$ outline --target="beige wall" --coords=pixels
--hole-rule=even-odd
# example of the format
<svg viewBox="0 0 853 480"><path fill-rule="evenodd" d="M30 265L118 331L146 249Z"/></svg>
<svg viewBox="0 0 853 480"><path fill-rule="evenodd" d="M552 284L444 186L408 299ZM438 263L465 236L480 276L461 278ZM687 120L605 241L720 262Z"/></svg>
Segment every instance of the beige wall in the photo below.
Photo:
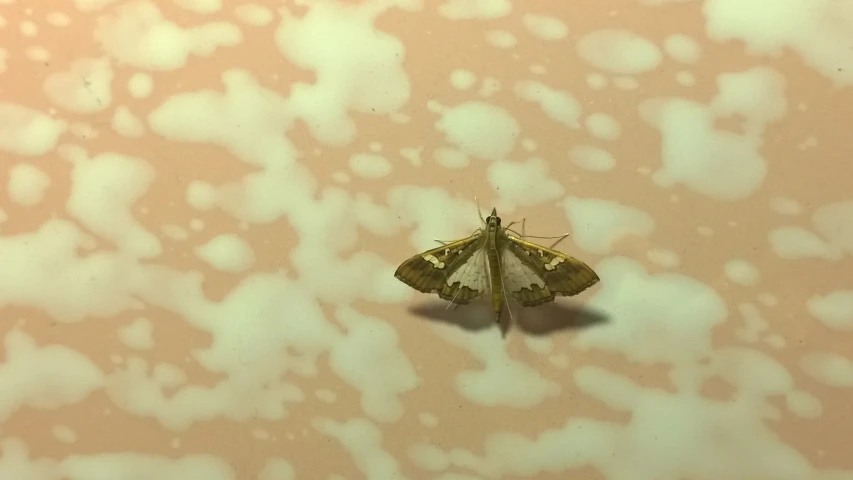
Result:
<svg viewBox="0 0 853 480"><path fill-rule="evenodd" d="M853 478L850 444L853 427L853 142L853 2L843 1L673 0L542 2L496 0L258 1L252 4L225 0L80 0L60 2L0 0L0 462L2 480L192 479L438 479L796 480ZM571 235L556 247L594 267L602 281L576 297L528 310L511 303L498 328L486 301L455 309L394 279L396 265L441 240L465 237L478 227L477 202L485 213L495 207L505 223L525 219L526 235Z"/></svg>

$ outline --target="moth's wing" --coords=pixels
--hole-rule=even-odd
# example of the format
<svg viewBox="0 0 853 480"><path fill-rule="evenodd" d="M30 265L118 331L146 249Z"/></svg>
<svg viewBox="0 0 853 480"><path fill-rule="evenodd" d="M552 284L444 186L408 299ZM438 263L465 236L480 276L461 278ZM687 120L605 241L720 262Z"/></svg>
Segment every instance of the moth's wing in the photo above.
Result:
<svg viewBox="0 0 853 480"><path fill-rule="evenodd" d="M499 235L500 241L503 280L505 290L515 299L524 306L537 306L554 300L556 295L571 296L578 294L600 281L598 275L585 263L573 257L562 253L508 234Z"/></svg>
<svg viewBox="0 0 853 480"><path fill-rule="evenodd" d="M483 241L486 239L478 232L472 236L426 251L403 262L395 272L395 277L418 291L438 294L441 298L457 304L466 304L491 289L485 264L486 260Z"/></svg>
<svg viewBox="0 0 853 480"><path fill-rule="evenodd" d="M533 306L542 304L553 300L555 296L547 286L545 281L525 257L523 253L524 257L520 257L516 249L512 248L507 244L500 247L500 260L501 276L505 293L524 306ZM505 244L510 243L506 240Z"/></svg>
<svg viewBox="0 0 853 480"><path fill-rule="evenodd" d="M465 254L460 255L465 259L446 280L442 288L437 292L441 298L459 304L466 304L487 292L491 292L491 279L488 274L486 249L484 244L485 238L474 244L474 249L469 257L465 258Z"/></svg>

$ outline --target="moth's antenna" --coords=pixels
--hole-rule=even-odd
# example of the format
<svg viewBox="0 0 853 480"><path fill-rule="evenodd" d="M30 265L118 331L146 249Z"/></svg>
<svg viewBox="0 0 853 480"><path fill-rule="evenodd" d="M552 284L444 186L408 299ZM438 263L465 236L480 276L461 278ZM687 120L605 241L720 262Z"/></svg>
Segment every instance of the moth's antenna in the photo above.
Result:
<svg viewBox="0 0 853 480"><path fill-rule="evenodd" d="M455 305L455 301L459 294L462 290L462 280L460 280L458 288L457 287L456 292L452 298L450 302L446 308L446 310L450 308L451 305ZM467 268L463 275L463 280L466 274L467 276Z"/></svg>
<svg viewBox="0 0 853 480"><path fill-rule="evenodd" d="M486 222L482 214L478 201L477 197L475 195L475 203L477 207L478 215L481 220L482 223L485 227L486 223Z"/></svg>
<svg viewBox="0 0 853 480"><path fill-rule="evenodd" d="M520 236L523 238L549 239L558 239L558 242L570 236L570 232L559 236L543 236L525 235L516 231L511 229L507 229L507 230Z"/></svg>
<svg viewBox="0 0 853 480"><path fill-rule="evenodd" d="M509 315L511 322L515 323L514 316L513 316L509 302L508 296L506 291L504 291L504 301L507 307L507 311ZM503 284L503 280L501 280L502 286Z"/></svg>
<svg viewBox="0 0 853 480"><path fill-rule="evenodd" d="M446 308L446 310L450 308L450 306L455 305L455 300L458 296L462 289L461 282L460 285L456 290L456 292L454 296Z"/></svg>

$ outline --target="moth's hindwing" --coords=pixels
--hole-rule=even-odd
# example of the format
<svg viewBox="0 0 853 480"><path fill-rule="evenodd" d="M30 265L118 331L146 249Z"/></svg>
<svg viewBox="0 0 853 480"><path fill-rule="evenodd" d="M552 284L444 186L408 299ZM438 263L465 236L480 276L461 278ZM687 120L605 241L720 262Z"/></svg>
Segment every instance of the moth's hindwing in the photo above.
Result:
<svg viewBox="0 0 853 480"><path fill-rule="evenodd" d="M587 265L576 258L505 233L499 235L498 247L500 255L504 287L512 297L524 306L537 306L554 300L556 295L571 296L576 295L597 283L599 279L598 275Z"/></svg>
<svg viewBox="0 0 853 480"><path fill-rule="evenodd" d="M485 263L484 237L478 232L471 236L421 253L403 262L395 272L395 277L404 283L421 292L438 294L441 298L457 304L466 304L489 290L490 286Z"/></svg>

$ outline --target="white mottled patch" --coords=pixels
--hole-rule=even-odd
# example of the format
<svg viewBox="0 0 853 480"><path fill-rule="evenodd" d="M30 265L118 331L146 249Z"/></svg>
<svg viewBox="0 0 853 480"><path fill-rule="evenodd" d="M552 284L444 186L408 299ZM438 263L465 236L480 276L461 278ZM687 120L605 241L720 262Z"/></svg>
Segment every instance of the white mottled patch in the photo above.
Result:
<svg viewBox="0 0 853 480"><path fill-rule="evenodd" d="M468 101L460 104L443 112L442 118L436 122L436 129L445 135L447 142L470 156L486 160L502 159L509 155L515 147L516 141L520 134L520 124L510 111L502 107L482 101Z"/></svg>
<svg viewBox="0 0 853 480"><path fill-rule="evenodd" d="M853 332L853 290L836 290L823 295L815 295L810 298L807 303L807 307L810 314L816 318L827 327L835 330Z"/></svg>
<svg viewBox="0 0 853 480"><path fill-rule="evenodd" d="M533 206L557 199L565 193L564 187L556 180L557 176L549 170L548 162L544 159L539 157L532 157L523 162L507 161L495 161L489 166L487 174L489 182L495 190L499 192L501 199L510 202L513 206L505 205L505 209L517 206Z"/></svg>
<svg viewBox="0 0 853 480"><path fill-rule="evenodd" d="M841 252L812 232L804 228L796 226L786 226L773 229L768 234L768 240L772 252L780 258L787 259L821 258L825 260L836 261L842 257Z"/></svg>
<svg viewBox="0 0 853 480"><path fill-rule="evenodd" d="M139 350L147 350L152 349L155 345L155 341L153 335L153 326L152 321L144 317L138 317L130 324L121 328L117 332L118 339L128 347Z"/></svg>
<svg viewBox="0 0 853 480"><path fill-rule="evenodd" d="M525 27L531 34L540 39L550 41L560 40L566 37L568 33L568 28L564 22L557 18L551 16L527 13L523 15L522 20Z"/></svg>
<svg viewBox="0 0 853 480"><path fill-rule="evenodd" d="M827 241L831 245L837 250L845 252L850 255L853 255L853 200L849 200L822 205L816 210L812 216L812 221L816 231L822 235Z"/></svg>
<svg viewBox="0 0 853 480"><path fill-rule="evenodd" d="M475 85L477 78L476 74L466 69L454 69L450 75L450 84L455 88L459 90L468 90Z"/></svg>
<svg viewBox="0 0 853 480"><path fill-rule="evenodd" d="M43 89L49 100L54 104L68 111L86 115L90 115L108 108L112 101L112 82L114 75L113 69L109 60L105 58L81 58L72 61L68 71L56 71L48 75L43 84Z"/></svg>
<svg viewBox="0 0 853 480"><path fill-rule="evenodd" d="M421 412L418 414L418 418L422 426L433 428L438 426L439 420L437 416L431 413L427 412Z"/></svg>
<svg viewBox="0 0 853 480"><path fill-rule="evenodd" d="M63 443L70 444L77 442L78 436L76 432L71 428L65 425L54 425L51 430L53 437L58 441Z"/></svg>
<svg viewBox="0 0 853 480"><path fill-rule="evenodd" d="M582 107L576 97L569 92L553 88L541 82L532 80L524 80L515 84L514 89L516 96L526 101L537 103L543 112L548 118L569 128L576 129L580 127L580 120L582 113Z"/></svg>
<svg viewBox="0 0 853 480"><path fill-rule="evenodd" d="M599 254L606 254L611 252L619 241L632 236L646 237L654 231L655 221L651 215L635 207L610 200L590 198L567 197L563 204L567 216L574 227L573 238L578 247L589 252Z"/></svg>
<svg viewBox="0 0 853 480"><path fill-rule="evenodd" d="M247 24L253 26L263 26L269 24L273 19L273 14L269 9L263 6L254 4L246 4L235 7L234 12L239 20Z"/></svg>
<svg viewBox="0 0 853 480"><path fill-rule="evenodd" d="M437 323L433 328L436 333L454 346L468 351L477 360L469 367L456 373L454 381L456 390L463 398L475 405L495 407L502 406L518 409L529 409L540 404L550 398L559 397L561 390L561 385L544 374L542 370L536 366L526 362L509 353L497 329L486 330L481 334L472 334L450 325L441 325Z"/></svg>
<svg viewBox="0 0 853 480"><path fill-rule="evenodd" d="M702 53L702 49L698 42L689 36L681 34L672 34L665 39L663 47L666 53L674 60L681 63L694 64L701 58Z"/></svg>
<svg viewBox="0 0 853 480"><path fill-rule="evenodd" d="M742 286L754 286L760 281L760 271L751 263L742 259L732 259L725 263L724 268L725 273L729 280Z"/></svg>
<svg viewBox="0 0 853 480"><path fill-rule="evenodd" d="M197 257L218 271L234 273L242 272L252 267L255 262L255 255L253 249L247 241L239 236L234 234L222 234L216 236L207 242L195 248L194 252Z"/></svg>
<svg viewBox="0 0 853 480"><path fill-rule="evenodd" d="M0 102L0 151L23 156L37 156L42 155L54 149L60 136L68 127L68 122L52 118L45 113L17 104L5 102ZM0 52L0 70L2 70L2 52Z"/></svg>
<svg viewBox="0 0 853 480"><path fill-rule="evenodd" d="M716 77L718 92L708 105L673 97L652 98L639 103L639 112L644 121L662 133L662 166L651 176L654 183L663 188L670 188L680 183L695 193L717 200L732 201L745 199L756 193L765 182L768 168L767 161L762 155L763 132L768 124L782 119L787 111L785 77L777 71L764 67L756 67L746 70L721 74ZM717 120L740 114L744 117L745 127L742 134L718 128Z"/></svg>
<svg viewBox="0 0 853 480"><path fill-rule="evenodd" d="M144 73L136 73L132 75L128 81L127 86L128 91L133 98L146 98L152 94L154 86L153 79L150 75Z"/></svg>
<svg viewBox="0 0 853 480"><path fill-rule="evenodd" d="M588 304L588 308L600 309L602 313L620 320L601 327L579 332L572 342L576 347L618 352L629 361L646 364L665 363L683 364L710 354L712 350L711 331L728 317L727 305L719 293L706 284L685 275L672 273L650 274L641 263L625 257L612 257L596 265L595 269L605 281ZM676 306L671 299L679 299Z"/></svg>
<svg viewBox="0 0 853 480"><path fill-rule="evenodd" d="M579 56L590 65L600 70L607 72L628 75L652 71L659 66L663 58L661 51L655 44L648 39L626 29L598 29L584 35L574 43Z"/></svg>
<svg viewBox="0 0 853 480"><path fill-rule="evenodd" d="M569 157L574 164L586 170L600 172L612 170L616 163L613 155L609 152L599 147L588 145L578 145L571 148L569 152Z"/></svg>
<svg viewBox="0 0 853 480"><path fill-rule="evenodd" d="M273 457L267 459L262 470L260 472L257 477L258 480L293 480L297 478L295 472L295 471L290 462L282 458Z"/></svg>
<svg viewBox="0 0 853 480"><path fill-rule="evenodd" d="M804 210L800 203L793 199L785 197L774 197L769 200L770 208L776 213L781 215L794 216L799 215Z"/></svg>
<svg viewBox="0 0 853 480"><path fill-rule="evenodd" d="M7 193L10 200L19 205L25 207L32 207L41 203L46 195L46 191L51 184L51 180L50 176L34 164L28 163L18 163L10 167L8 171Z"/></svg>
<svg viewBox="0 0 853 480"><path fill-rule="evenodd" d="M774 2L772 10L764 7L769 4L762 0L710 0L702 3L706 22L704 33L713 42L743 41L747 52L753 55L776 55L780 52L787 51L797 54L802 63L814 69L834 82L837 87L853 85L853 69L838 67L850 64L853 54L849 47L851 27L850 6L848 2L831 1L790 1Z"/></svg>
<svg viewBox="0 0 853 480"><path fill-rule="evenodd" d="M324 417L315 417L311 422L314 428L319 432L338 441L343 449L350 455L358 471L362 473L362 478L404 479L400 471L397 459L383 447L382 430L375 424L364 418L353 418L340 423L330 418Z"/></svg>
<svg viewBox="0 0 853 480"><path fill-rule="evenodd" d="M800 368L808 375L817 381L825 385L838 388L849 388L853 387L853 360L840 354L829 352L813 352L805 355L800 359L799 364Z"/></svg>
<svg viewBox="0 0 853 480"><path fill-rule="evenodd" d="M517 39L515 35L508 31L504 30L490 30L485 34L486 42L494 47L504 49L508 49L514 47L517 43Z"/></svg>
<svg viewBox="0 0 853 480"><path fill-rule="evenodd" d="M384 156L373 153L362 153L351 156L348 163L350 168L355 174L364 178L373 179L385 177L391 173L393 167L389 160Z"/></svg>
<svg viewBox="0 0 853 480"><path fill-rule="evenodd" d="M656 249L658 248L647 251L647 258L653 263L665 268L674 268L680 265L680 258L678 254L673 251L666 249Z"/></svg>
<svg viewBox="0 0 853 480"><path fill-rule="evenodd" d="M620 124L613 116L600 112L596 112L591 114L584 119L584 124L589 133L600 140L610 141L618 139L621 135L622 129Z"/></svg>
<svg viewBox="0 0 853 480"><path fill-rule="evenodd" d="M470 165L470 159L465 153L457 149L442 147L437 149L433 153L433 158L438 164L446 168L457 169L464 168Z"/></svg>

